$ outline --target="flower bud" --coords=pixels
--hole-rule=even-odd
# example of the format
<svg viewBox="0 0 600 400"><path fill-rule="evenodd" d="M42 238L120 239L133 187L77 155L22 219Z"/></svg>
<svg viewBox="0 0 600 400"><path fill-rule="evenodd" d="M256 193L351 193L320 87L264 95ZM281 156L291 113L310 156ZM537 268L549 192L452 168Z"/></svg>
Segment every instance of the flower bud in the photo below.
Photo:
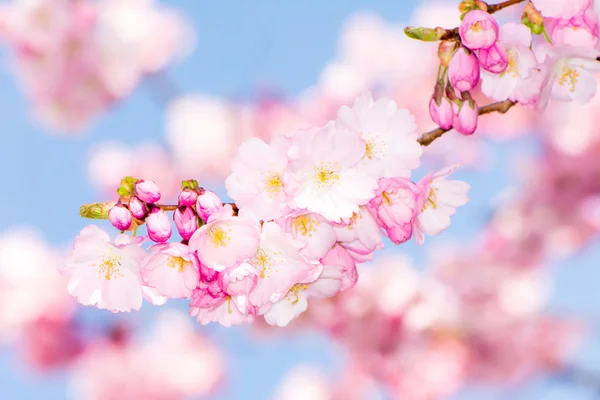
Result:
<svg viewBox="0 0 600 400"><path fill-rule="evenodd" d="M452 127L453 119L454 115L451 102L445 97L440 97L439 105L435 98L431 99L429 106L430 115L432 119L440 128L445 129L449 129Z"/></svg>
<svg viewBox="0 0 600 400"><path fill-rule="evenodd" d="M120 204L118 204L111 208L108 214L110 222L113 226L119 230L126 230L130 228L132 221L132 214L127 208Z"/></svg>
<svg viewBox="0 0 600 400"><path fill-rule="evenodd" d="M147 226L147 230L149 238L154 241L160 243L167 241L170 237L172 233L172 228L171 223L166 213L162 210L158 208L154 208L150 213L146 221Z"/></svg>
<svg viewBox="0 0 600 400"><path fill-rule="evenodd" d="M461 20L464 18L464 14L472 10L478 10L487 11L487 4L484 2L480 0L463 0L459 5L459 12L463 15L461 16Z"/></svg>
<svg viewBox="0 0 600 400"><path fill-rule="evenodd" d="M480 69L479 62L474 53L463 47L460 47L455 53L448 67L448 76L451 84L457 91L464 92L472 90L478 83L480 78Z"/></svg>
<svg viewBox="0 0 600 400"><path fill-rule="evenodd" d="M479 55L478 57L481 67L490 72L498 74L504 72L508 65L508 54L505 48L501 43L498 42L491 47L487 49L483 49L479 51Z"/></svg>
<svg viewBox="0 0 600 400"><path fill-rule="evenodd" d="M456 48L457 42L450 40L445 41L441 41L438 48L438 56L440 63L443 67L448 67L453 55Z"/></svg>
<svg viewBox="0 0 600 400"><path fill-rule="evenodd" d="M139 180L135 185L135 194L143 201L148 204L152 204L160 200L161 196L160 189L156 183L152 181L148 180Z"/></svg>
<svg viewBox="0 0 600 400"><path fill-rule="evenodd" d="M459 28L459 33L463 45L471 50L484 49L491 47L497 40L499 28L493 16L486 12L479 10L472 10L466 14Z"/></svg>
<svg viewBox="0 0 600 400"><path fill-rule="evenodd" d="M110 202L85 204L80 207L80 216L84 218L95 219L103 219L105 220L109 218L109 211L116 203L112 201Z"/></svg>
<svg viewBox="0 0 600 400"><path fill-rule="evenodd" d="M143 218L146 214L147 212L147 208L144 202L143 202L137 197L134 196L130 198L129 204L128 206L129 210L134 217L139 219Z"/></svg>
<svg viewBox="0 0 600 400"><path fill-rule="evenodd" d="M598 16L593 10L589 9L585 13L569 19L557 19L551 30L552 43L556 45L561 44L574 47L593 49L598 45L599 26L598 25Z"/></svg>
<svg viewBox="0 0 600 400"><path fill-rule="evenodd" d="M198 221L197 217L195 213L191 207L179 207L174 213L173 218L177 229L181 237L185 240L189 240L193 234L198 228Z"/></svg>
<svg viewBox="0 0 600 400"><path fill-rule="evenodd" d="M179 194L178 201L179 206L187 206L191 207L191 206L195 205L198 197L198 193L196 191L189 189L185 189Z"/></svg>
<svg viewBox="0 0 600 400"><path fill-rule="evenodd" d="M477 127L479 108L474 100L461 101L457 100L453 105L453 109L455 114L453 124L455 130L464 135L470 135L474 133Z"/></svg>
<svg viewBox="0 0 600 400"><path fill-rule="evenodd" d="M201 219L206 222L210 216L215 212L219 210L223 207L222 201L220 199L217 194L211 191L205 191L203 194L198 196L196 204L196 210Z"/></svg>

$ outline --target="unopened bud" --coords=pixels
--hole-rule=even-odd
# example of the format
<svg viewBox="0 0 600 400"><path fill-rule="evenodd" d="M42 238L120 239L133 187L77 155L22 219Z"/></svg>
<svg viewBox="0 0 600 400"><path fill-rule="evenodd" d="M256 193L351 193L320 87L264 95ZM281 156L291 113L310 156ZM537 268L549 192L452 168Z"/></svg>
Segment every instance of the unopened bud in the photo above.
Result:
<svg viewBox="0 0 600 400"><path fill-rule="evenodd" d="M127 208L120 204L118 204L109 210L109 219L112 225L119 230L126 230L130 228L132 221L132 214Z"/></svg>
<svg viewBox="0 0 600 400"><path fill-rule="evenodd" d="M198 193L194 190L189 189L185 189L179 194L178 199L178 205L181 206L192 206L196 204L196 201L198 197Z"/></svg>
<svg viewBox="0 0 600 400"><path fill-rule="evenodd" d="M134 196L130 198L128 207L130 211L134 217L139 219L143 218L146 214L147 212L147 208L144 202L141 201L138 197Z"/></svg>
<svg viewBox="0 0 600 400"><path fill-rule="evenodd" d="M143 201L148 204L152 204L160 200L161 196L160 189L156 183L152 181L148 180L139 180L135 185L135 194Z"/></svg>
<svg viewBox="0 0 600 400"><path fill-rule="evenodd" d="M119 188L117 189L117 193L122 197L126 197L132 195L134 192L135 184L139 180L130 176L125 176L121 181Z"/></svg>
<svg viewBox="0 0 600 400"><path fill-rule="evenodd" d="M198 222L198 218L196 214L191 207L179 207L174 213L173 218L177 229L181 237L185 240L189 240L192 236L199 226Z"/></svg>
<svg viewBox="0 0 600 400"><path fill-rule="evenodd" d="M80 216L84 218L94 219L105 220L109 218L109 210L117 203L112 201L110 202L85 204L80 207Z"/></svg>
<svg viewBox="0 0 600 400"><path fill-rule="evenodd" d="M447 68L457 47L457 42L452 40L444 41L440 42L438 49L438 57L441 65Z"/></svg>
<svg viewBox="0 0 600 400"><path fill-rule="evenodd" d="M531 3L527 3L522 14L521 23L531 29L532 33L537 34L542 34L544 31L544 20L541 14Z"/></svg>
<svg viewBox="0 0 600 400"><path fill-rule="evenodd" d="M448 30L440 27L435 28L413 27L407 27L403 30L408 37L415 39L428 42L433 41L437 41L441 40L448 34Z"/></svg>
<svg viewBox="0 0 600 400"><path fill-rule="evenodd" d="M480 0L463 0L459 5L459 11L461 14L461 21L464 17L464 15L470 11L475 10L479 10L487 12L488 8L486 3Z"/></svg>
<svg viewBox="0 0 600 400"><path fill-rule="evenodd" d="M154 208L149 215L146 222L147 230L149 238L154 241L159 243L166 242L170 237L172 233L172 228L171 223L166 213L162 210L158 208Z"/></svg>

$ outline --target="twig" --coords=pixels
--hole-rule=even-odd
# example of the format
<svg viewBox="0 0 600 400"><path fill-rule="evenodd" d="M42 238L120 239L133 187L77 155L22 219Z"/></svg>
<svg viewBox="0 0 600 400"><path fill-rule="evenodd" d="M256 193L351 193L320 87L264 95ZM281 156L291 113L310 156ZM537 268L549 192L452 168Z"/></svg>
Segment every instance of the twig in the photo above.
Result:
<svg viewBox="0 0 600 400"><path fill-rule="evenodd" d="M524 2L525 0L508 0L501 3L491 5L487 4L487 11L490 15L494 13L510 6Z"/></svg>
<svg viewBox="0 0 600 400"><path fill-rule="evenodd" d="M506 101L498 102L494 103L483 106L479 108L479 115L483 115L495 112L502 114L506 113L506 112L517 103L510 100L504 100ZM426 146L430 144L441 136L452 129L446 129L438 128L431 131L422 134L418 141L421 145Z"/></svg>

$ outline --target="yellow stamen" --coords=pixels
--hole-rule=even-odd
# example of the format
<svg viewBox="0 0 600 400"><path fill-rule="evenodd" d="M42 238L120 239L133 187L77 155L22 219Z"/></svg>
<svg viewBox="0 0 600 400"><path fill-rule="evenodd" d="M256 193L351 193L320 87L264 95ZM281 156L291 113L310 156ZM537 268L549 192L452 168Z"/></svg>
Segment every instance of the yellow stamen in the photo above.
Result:
<svg viewBox="0 0 600 400"><path fill-rule="evenodd" d="M223 227L219 226L214 226L209 229L208 234L210 240L216 248L221 247L226 247L228 243L229 243L231 239L228 234L228 233ZM224 226L227 227L227 225Z"/></svg>
<svg viewBox="0 0 600 400"><path fill-rule="evenodd" d="M429 193L429 195L425 202L423 206L422 211L427 210L430 206L433 210L437 208L437 190L439 189L431 187Z"/></svg>
<svg viewBox="0 0 600 400"><path fill-rule="evenodd" d="M284 186L281 177L280 173L272 173L267 175L264 181L264 187L267 194L272 198L280 194L283 187Z"/></svg>
<svg viewBox="0 0 600 400"><path fill-rule="evenodd" d="M297 235L307 236L312 237L312 235L316 230L316 229L319 224L317 220L306 215L302 215L292 219L291 223L294 230Z"/></svg>
<svg viewBox="0 0 600 400"><path fill-rule="evenodd" d="M185 268L186 262L182 257L170 257L167 266L171 268L176 269L181 273L183 273Z"/></svg>
<svg viewBox="0 0 600 400"><path fill-rule="evenodd" d="M304 284L296 284L289 290L286 297L291 303L292 304L297 304L299 301L299 292L304 290L308 288L308 285Z"/></svg>
<svg viewBox="0 0 600 400"><path fill-rule="evenodd" d="M561 86L570 85L569 91L574 93L575 89L575 85L577 84L579 76L580 76L579 72L575 69L571 68L565 65L561 70L561 74L558 81Z"/></svg>
<svg viewBox="0 0 600 400"><path fill-rule="evenodd" d="M314 173L313 180L317 187L321 188L329 188L339 181L339 172L341 168L337 164L321 162L319 166L315 166L313 169Z"/></svg>

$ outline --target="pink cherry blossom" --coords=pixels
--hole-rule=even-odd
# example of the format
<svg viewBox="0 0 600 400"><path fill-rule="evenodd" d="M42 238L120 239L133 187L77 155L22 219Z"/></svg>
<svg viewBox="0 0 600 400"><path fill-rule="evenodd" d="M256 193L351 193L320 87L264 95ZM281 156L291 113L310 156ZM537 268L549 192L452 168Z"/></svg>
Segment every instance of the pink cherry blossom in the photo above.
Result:
<svg viewBox="0 0 600 400"><path fill-rule="evenodd" d="M219 274L219 284L227 294L235 296L240 295L248 295L252 289L256 286L258 279L258 272L252 264L244 262L225 269L222 273Z"/></svg>
<svg viewBox="0 0 600 400"><path fill-rule="evenodd" d="M457 90L461 92L469 91L476 87L480 78L480 67L479 62L475 54L467 49L468 48L460 47L454 54L448 67L448 78L452 86Z"/></svg>
<svg viewBox="0 0 600 400"><path fill-rule="evenodd" d="M315 281L308 283L302 283L294 285L287 293L284 297L269 305L267 310L264 314L265 321L271 325L286 326L308 308L308 297L323 298L327 298L333 296L340 291L342 274L340 270L337 266L323 266L322 271Z"/></svg>
<svg viewBox="0 0 600 400"><path fill-rule="evenodd" d="M453 104L453 110L455 114L453 121L453 126L456 131L464 135L470 135L474 133L477 128L479 109L476 102L473 100L462 101L458 100Z"/></svg>
<svg viewBox="0 0 600 400"><path fill-rule="evenodd" d="M145 216L147 212L147 208L145 204L140 199L135 196L133 196L129 201L128 207L133 217L140 219L144 217Z"/></svg>
<svg viewBox="0 0 600 400"><path fill-rule="evenodd" d="M195 205L198 197L198 193L194 190L189 189L185 189L179 194L178 199L178 204L181 206L188 206L190 207Z"/></svg>
<svg viewBox="0 0 600 400"><path fill-rule="evenodd" d="M321 128L313 128L295 135L288 154L290 158L289 170L292 180L288 191L298 208L304 208L312 212L319 213L329 220L338 222L343 218L350 218L352 214L358 211L358 207L368 202L373 195L377 185L375 179L358 169L358 164L365 154L365 145L358 132L347 129L338 129L332 121Z"/></svg>
<svg viewBox="0 0 600 400"><path fill-rule="evenodd" d="M288 162L287 154L288 142L284 137L274 139L269 145L259 139L253 138L247 140L240 145L237 155L232 162L232 174L227 178L226 183L228 193L238 207L250 210L261 220L270 220L281 217L287 206L287 195L285 189L286 174L285 173Z"/></svg>
<svg viewBox="0 0 600 400"><path fill-rule="evenodd" d="M148 180L139 180L135 185L135 192L137 197L145 203L152 204L160 200L161 196L160 188L158 186L155 182Z"/></svg>
<svg viewBox="0 0 600 400"><path fill-rule="evenodd" d="M89 225L83 229L75 240L73 252L67 257L61 271L69 279L68 292L84 305L94 305L101 309L108 309L114 312L137 310L142 306L142 282L140 272L140 265L146 254L144 250L130 236L122 235L117 236L115 242L111 242L108 235L95 225Z"/></svg>
<svg viewBox="0 0 600 400"><path fill-rule="evenodd" d="M487 49L483 49L479 51L478 57L480 64L482 68L488 71L496 74L501 73L507 69L508 65L508 54L502 43L496 42L494 45Z"/></svg>
<svg viewBox="0 0 600 400"><path fill-rule="evenodd" d="M181 237L185 240L189 240L198 228L198 218L192 207L187 207L183 206L185 207L180 207L174 212L173 217L177 230Z"/></svg>
<svg viewBox="0 0 600 400"><path fill-rule="evenodd" d="M259 238L260 228L258 220L249 216L232 216L232 209L230 205L226 205L222 210L211 215L206 224L196 231L189 241L190 250L196 253L201 263L208 268L221 271L239 262L252 258L256 252L259 245Z"/></svg>
<svg viewBox="0 0 600 400"><path fill-rule="evenodd" d="M333 226L337 236L337 241L354 257L356 261L361 262L372 259L373 253L375 250L383 248L383 244L382 239L377 222L369 210L367 206L359 207L359 211L344 223Z"/></svg>
<svg viewBox="0 0 600 400"><path fill-rule="evenodd" d="M592 9L588 9L587 11L569 19L562 18L555 20L550 31L553 44L587 48L591 50L595 48L598 44L599 27L598 26L598 16Z"/></svg>
<svg viewBox="0 0 600 400"><path fill-rule="evenodd" d="M531 30L523 25L510 22L502 26L500 30L499 44L503 45L506 49L508 60L507 68L499 74L482 71L482 92L497 101L503 101L507 99L525 104L533 102L539 94L543 76L539 71L537 60L530 48L532 40Z"/></svg>
<svg viewBox="0 0 600 400"><path fill-rule="evenodd" d="M146 221L146 225L149 238L154 241L159 243L166 242L170 238L172 233L172 229L171 222L166 212L159 208L154 208L149 214Z"/></svg>
<svg viewBox="0 0 600 400"><path fill-rule="evenodd" d="M196 210L201 219L206 222L212 214L223 210L223 204L221 200L217 194L211 191L206 191L199 195L196 202Z"/></svg>
<svg viewBox="0 0 600 400"><path fill-rule="evenodd" d="M579 14L580 14L589 7L592 2L591 0L531 0L536 9L540 11L544 17L563 18L570 18Z"/></svg>
<svg viewBox="0 0 600 400"><path fill-rule="evenodd" d="M156 288L157 293L168 298L189 298L196 287L199 279L198 265L198 261L195 255L190 253L187 245L179 243L157 244L150 248L150 254L146 256L141 265L142 278L146 285L152 288Z"/></svg>
<svg viewBox="0 0 600 400"><path fill-rule="evenodd" d="M443 129L449 129L452 127L453 119L454 114L452 108L452 104L448 98L444 97L440 97L439 103L435 98L432 98L429 105L429 109L431 118L437 125Z"/></svg>
<svg viewBox="0 0 600 400"><path fill-rule="evenodd" d="M325 256L337 240L337 236L331 223L318 214L300 210L290 213L278 221L284 232L288 233L291 237L304 243L299 252L310 261L316 261Z"/></svg>
<svg viewBox="0 0 600 400"><path fill-rule="evenodd" d="M421 193L417 206L420 211L415 221L414 226L415 241L419 244L424 243L424 235L437 235L450 226L450 217L455 214L457 207L464 205L468 202L467 192L470 188L469 184L461 181L446 180L446 178L456 170L460 165L458 164L453 166L443 169L433 174L429 174L418 183Z"/></svg>
<svg viewBox="0 0 600 400"><path fill-rule="evenodd" d="M365 149L363 157L358 166L358 170L367 172L371 176L376 178L400 176L409 177L412 169L416 168L420 165L421 147L416 141L418 137L414 116L407 110L399 110L393 100L381 98L374 102L370 93L365 93L356 99L352 108L344 106L339 109L336 125L339 129L348 129L359 134L364 142Z"/></svg>
<svg viewBox="0 0 600 400"><path fill-rule="evenodd" d="M112 225L119 230L127 230L131 225L132 219L132 215L130 211L125 207L123 205L117 204L109 210L109 219Z"/></svg>
<svg viewBox="0 0 600 400"><path fill-rule="evenodd" d="M379 181L379 186L376 197L370 202L369 206L373 211L379 225L385 230L387 235L396 245L408 241L412 235L413 224L417 211L417 200L420 195L419 187L410 180L403 178L384 178Z"/></svg>
<svg viewBox="0 0 600 400"><path fill-rule="evenodd" d="M247 296L232 296L228 295L220 289L218 282L215 281L211 283L200 282L198 286L194 291L192 295L192 301L190 304L190 315L197 318L199 323L205 325L211 322L216 322L226 327L252 322L254 315L254 307L249 305Z"/></svg>
<svg viewBox="0 0 600 400"><path fill-rule="evenodd" d="M342 291L353 288L356 284L358 280L358 273L355 261L346 249L338 243L330 249L330 250L320 261L324 268L334 268L340 271L341 275L340 280L340 286L339 290Z"/></svg>
<svg viewBox="0 0 600 400"><path fill-rule="evenodd" d="M466 47L472 50L487 49L494 45L498 36L498 25L492 15L484 11L478 10L472 10L465 15L459 29L459 33L461 38L462 44Z"/></svg>
<svg viewBox="0 0 600 400"><path fill-rule="evenodd" d="M282 299L293 286L309 283L315 280L321 272L322 268L319 264L310 263L298 252L304 243L293 239L285 234L275 222L265 222L260 235L260 245L249 262L258 272L258 282L249 295L250 303L258 308Z"/></svg>

